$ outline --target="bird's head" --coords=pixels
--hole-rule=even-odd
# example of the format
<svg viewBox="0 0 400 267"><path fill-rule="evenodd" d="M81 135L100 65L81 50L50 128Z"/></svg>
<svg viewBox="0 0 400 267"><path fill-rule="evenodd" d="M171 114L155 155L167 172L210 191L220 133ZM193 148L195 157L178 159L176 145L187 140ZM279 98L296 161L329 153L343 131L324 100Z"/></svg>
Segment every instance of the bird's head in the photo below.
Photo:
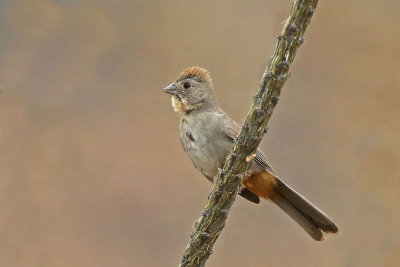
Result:
<svg viewBox="0 0 400 267"><path fill-rule="evenodd" d="M216 104L216 100L215 95L212 88L212 80L209 71L200 67L195 66L186 69L180 74L175 82L163 89L164 92L172 95L172 105L175 111L182 113L187 113L196 110L200 108L208 107L212 107Z"/></svg>

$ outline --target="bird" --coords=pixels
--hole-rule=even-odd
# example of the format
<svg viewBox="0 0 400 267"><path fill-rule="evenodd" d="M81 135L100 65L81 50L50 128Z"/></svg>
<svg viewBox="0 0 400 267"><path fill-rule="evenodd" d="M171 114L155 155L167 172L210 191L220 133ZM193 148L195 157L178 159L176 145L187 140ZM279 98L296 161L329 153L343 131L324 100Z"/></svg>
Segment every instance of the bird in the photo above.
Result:
<svg viewBox="0 0 400 267"><path fill-rule="evenodd" d="M220 108L213 88L213 84L210 72L202 67L195 66L184 69L175 81L162 90L171 96L172 107L179 115L179 136L183 149L193 163L194 167L202 173L210 182L214 182L228 155L232 149L235 140L238 136L241 128L229 115ZM338 227L328 216L309 201L281 180L275 173L265 154L258 148L252 158L251 164L241 181L240 196L256 204L260 203L260 198L274 203L287 214L316 241L321 241L330 233L338 233Z"/></svg>

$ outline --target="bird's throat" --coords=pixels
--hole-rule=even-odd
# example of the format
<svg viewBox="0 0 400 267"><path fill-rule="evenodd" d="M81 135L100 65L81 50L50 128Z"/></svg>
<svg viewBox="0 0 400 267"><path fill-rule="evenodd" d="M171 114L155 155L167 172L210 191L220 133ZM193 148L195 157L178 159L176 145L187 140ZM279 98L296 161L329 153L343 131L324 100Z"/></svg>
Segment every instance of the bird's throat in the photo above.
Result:
<svg viewBox="0 0 400 267"><path fill-rule="evenodd" d="M200 103L193 105L189 104L186 100L177 95L173 95L171 99L173 109L177 112L181 114L186 114L190 113L195 110L199 108L200 108L201 104L202 103Z"/></svg>
<svg viewBox="0 0 400 267"><path fill-rule="evenodd" d="M181 99L179 96L172 96L171 99L172 106L174 110L175 111L181 113L185 113L185 109Z"/></svg>

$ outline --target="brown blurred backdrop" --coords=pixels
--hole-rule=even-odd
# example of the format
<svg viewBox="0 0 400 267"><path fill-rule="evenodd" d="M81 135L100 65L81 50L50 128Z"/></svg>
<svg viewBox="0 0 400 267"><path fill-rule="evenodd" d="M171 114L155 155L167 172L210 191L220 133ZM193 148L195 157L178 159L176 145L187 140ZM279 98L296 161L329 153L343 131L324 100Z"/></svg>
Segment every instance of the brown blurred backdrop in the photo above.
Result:
<svg viewBox="0 0 400 267"><path fill-rule="evenodd" d="M169 97L161 92L162 88L172 82L184 67L198 64L211 70L221 106L238 122L243 121L264 68L275 47L276 39L289 12L290 1L271 0L267 1L144 1L2 0L0 4L0 241L0 266L177 266L193 225L204 206L211 186L194 168L182 150L178 138L178 117L171 109ZM306 43L301 48L270 125L270 131L261 145L280 176L330 215L340 225L342 234L321 243L314 242L280 210L265 202L258 206L239 198L232 209L225 229L216 245L207 266L400 266L400 105L400 23L399 0L335 1L321 1L306 35Z"/></svg>

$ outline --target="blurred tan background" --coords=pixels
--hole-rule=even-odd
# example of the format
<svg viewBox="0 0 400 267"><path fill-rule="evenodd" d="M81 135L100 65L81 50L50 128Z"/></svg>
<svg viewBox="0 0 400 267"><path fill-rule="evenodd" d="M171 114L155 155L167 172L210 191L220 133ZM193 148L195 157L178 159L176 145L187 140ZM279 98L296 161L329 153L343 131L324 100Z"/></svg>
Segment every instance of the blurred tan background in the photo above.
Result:
<svg viewBox="0 0 400 267"><path fill-rule="evenodd" d="M267 1L106 1L40 0L20 1L2 0L0 4L0 241L0 266L177 266L194 224L204 206L211 186L194 168L181 148L178 137L178 118L170 106L170 98L161 92L186 66L199 65L211 70L221 106L239 123L244 119L264 68L275 47L276 39L289 12L290 1L271 0ZM207 266L400 266L400 74L399 0L321 1L306 35L306 42L301 48L270 125L270 131L261 145L280 176L330 215L340 226L342 234L321 243L314 242L280 210L265 202L258 206L239 198L231 210L227 225L216 245Z"/></svg>

